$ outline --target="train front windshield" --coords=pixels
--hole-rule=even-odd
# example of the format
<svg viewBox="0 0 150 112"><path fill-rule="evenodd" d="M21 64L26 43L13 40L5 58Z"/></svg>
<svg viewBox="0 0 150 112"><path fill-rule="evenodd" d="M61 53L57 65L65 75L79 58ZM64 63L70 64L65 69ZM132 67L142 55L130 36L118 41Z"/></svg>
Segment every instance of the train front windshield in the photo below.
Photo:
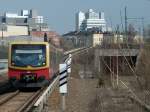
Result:
<svg viewBox="0 0 150 112"><path fill-rule="evenodd" d="M41 67L46 65L46 46L44 45L12 45L12 49L10 50L12 50L11 55L11 62L12 66L23 67L31 66L34 67Z"/></svg>

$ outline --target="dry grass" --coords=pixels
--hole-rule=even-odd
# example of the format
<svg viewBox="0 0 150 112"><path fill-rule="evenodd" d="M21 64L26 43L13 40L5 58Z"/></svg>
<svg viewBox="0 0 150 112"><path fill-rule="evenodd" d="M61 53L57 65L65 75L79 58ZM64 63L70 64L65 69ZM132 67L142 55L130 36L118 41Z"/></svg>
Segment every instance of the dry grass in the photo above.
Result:
<svg viewBox="0 0 150 112"><path fill-rule="evenodd" d="M140 76L142 84L143 84L144 89L146 89L150 90L150 84L149 86L150 78L150 46L146 45L145 45L143 50L142 50L139 58L137 64L136 72L138 75L139 76Z"/></svg>
<svg viewBox="0 0 150 112"><path fill-rule="evenodd" d="M72 74L77 74L81 71L91 71L93 74L94 70L94 50L93 49L91 50L85 51L80 54L76 55L73 57L72 66Z"/></svg>

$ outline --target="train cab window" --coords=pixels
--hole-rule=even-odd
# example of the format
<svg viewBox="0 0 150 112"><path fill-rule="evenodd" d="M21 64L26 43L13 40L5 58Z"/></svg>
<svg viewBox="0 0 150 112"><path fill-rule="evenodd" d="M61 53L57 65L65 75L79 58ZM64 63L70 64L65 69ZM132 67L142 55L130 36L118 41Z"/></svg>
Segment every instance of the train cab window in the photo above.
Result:
<svg viewBox="0 0 150 112"><path fill-rule="evenodd" d="M46 46L44 45L13 45L12 47L12 51L11 60L12 66L26 67L28 66L37 67L41 67L46 65Z"/></svg>

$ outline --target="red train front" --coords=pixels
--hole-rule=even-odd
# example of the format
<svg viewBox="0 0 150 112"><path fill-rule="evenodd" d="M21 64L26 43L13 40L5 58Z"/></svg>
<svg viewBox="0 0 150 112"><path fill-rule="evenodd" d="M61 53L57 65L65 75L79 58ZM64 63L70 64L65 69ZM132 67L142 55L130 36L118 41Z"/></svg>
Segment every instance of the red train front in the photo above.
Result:
<svg viewBox="0 0 150 112"><path fill-rule="evenodd" d="M49 44L46 42L18 42L16 43L11 43L9 47L9 63L8 76L11 83L16 87L41 87L46 85L49 84L50 81L52 77L52 68L50 65L50 51Z"/></svg>

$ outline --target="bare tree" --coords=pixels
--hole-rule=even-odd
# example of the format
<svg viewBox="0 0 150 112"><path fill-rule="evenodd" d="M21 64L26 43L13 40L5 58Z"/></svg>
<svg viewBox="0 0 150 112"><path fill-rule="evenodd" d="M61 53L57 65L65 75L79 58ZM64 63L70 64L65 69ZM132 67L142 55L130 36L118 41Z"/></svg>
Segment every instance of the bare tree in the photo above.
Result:
<svg viewBox="0 0 150 112"><path fill-rule="evenodd" d="M128 29L128 42L131 43L132 43L136 34L136 31L133 25L131 24L129 24Z"/></svg>

